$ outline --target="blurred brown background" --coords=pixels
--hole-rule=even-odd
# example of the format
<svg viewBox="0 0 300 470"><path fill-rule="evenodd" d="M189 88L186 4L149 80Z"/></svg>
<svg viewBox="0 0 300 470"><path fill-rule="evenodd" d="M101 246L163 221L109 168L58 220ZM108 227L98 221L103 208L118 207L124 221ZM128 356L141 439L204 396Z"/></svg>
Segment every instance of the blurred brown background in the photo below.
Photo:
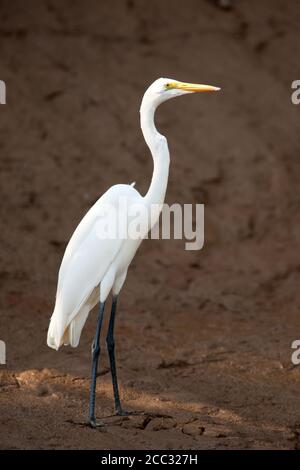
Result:
<svg viewBox="0 0 300 470"><path fill-rule="evenodd" d="M221 9L218 2L201 0L53 1L0 1L0 78L7 84L7 105L0 106L1 222L0 272L1 288L0 338L7 343L7 366L0 366L0 448L164 448L298 448L300 431L300 369L291 364L291 342L300 337L300 261L299 257L300 159L299 119L300 108L291 104L291 81L300 79L299 56L300 3L295 0L234 1L230 10ZM65 348L57 353L46 346L46 333L54 302L58 268L67 242L80 219L98 197L113 183L137 181L137 189L144 193L150 182L153 165L139 128L139 104L146 87L159 76L222 86L221 94L193 96L167 102L157 113L157 126L168 138L171 154L171 170L166 202L205 203L205 248L199 252L184 251L184 241L145 241L132 265L121 299L117 324L117 352L121 392L125 409L146 411L148 418L108 419L104 432L77 426L87 412L90 365L90 346L94 331L95 311L89 318L78 349ZM113 396L104 348L97 391L97 416L106 416L113 412Z"/></svg>

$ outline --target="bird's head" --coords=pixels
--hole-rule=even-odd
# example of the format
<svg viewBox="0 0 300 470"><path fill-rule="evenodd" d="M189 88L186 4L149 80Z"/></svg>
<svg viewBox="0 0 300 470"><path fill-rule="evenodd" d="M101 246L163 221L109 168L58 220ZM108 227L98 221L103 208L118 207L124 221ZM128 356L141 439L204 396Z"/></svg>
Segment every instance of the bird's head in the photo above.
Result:
<svg viewBox="0 0 300 470"><path fill-rule="evenodd" d="M181 82L173 79L165 78L159 78L153 82L147 90L144 96L144 100L153 102L157 106L162 103L172 98L186 94L198 92L210 92L219 91L221 88L209 85Z"/></svg>

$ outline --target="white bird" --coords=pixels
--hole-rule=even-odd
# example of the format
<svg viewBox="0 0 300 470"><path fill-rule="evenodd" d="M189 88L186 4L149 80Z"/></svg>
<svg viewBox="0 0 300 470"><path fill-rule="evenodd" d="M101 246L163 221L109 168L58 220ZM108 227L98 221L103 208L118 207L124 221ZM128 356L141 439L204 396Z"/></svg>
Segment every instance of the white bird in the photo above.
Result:
<svg viewBox="0 0 300 470"><path fill-rule="evenodd" d="M143 135L152 155L154 166L152 180L147 193L143 197L132 185L122 184L114 185L103 194L82 219L71 237L62 260L59 273L55 307L49 325L47 341L48 346L57 350L62 345L78 346L82 329L92 308L100 301L100 306L95 335L92 346L92 372L90 393L89 424L93 427L100 425L95 419L95 393L100 345L100 334L106 298L112 293L112 308L106 340L109 356L114 394L116 414L124 415L119 397L114 350L114 328L116 309L118 296L126 278L128 268L142 240L159 218L159 210L139 237L124 236L132 216L131 209L139 204L149 216L153 204L163 205L167 186L169 169L169 152L166 138L157 131L154 121L155 110L162 103L174 97L195 92L205 92L216 91L221 88L211 86L186 83L171 79L159 78L145 91L140 108L140 119ZM121 223L127 226L119 228L123 236L102 236L107 227L114 225L115 217L122 211ZM121 205L121 200L126 202L126 212Z"/></svg>

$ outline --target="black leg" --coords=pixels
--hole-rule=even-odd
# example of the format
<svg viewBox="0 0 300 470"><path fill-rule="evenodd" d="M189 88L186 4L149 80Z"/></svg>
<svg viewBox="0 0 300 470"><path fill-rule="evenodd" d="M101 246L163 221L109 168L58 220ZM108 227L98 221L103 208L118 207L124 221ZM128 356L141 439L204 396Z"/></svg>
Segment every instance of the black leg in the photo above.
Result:
<svg viewBox="0 0 300 470"><path fill-rule="evenodd" d="M114 329L116 310L118 297L114 295L112 302L111 314L109 324L106 340L110 363L112 379L114 395L115 403L115 409L117 415L122 415L123 411L121 406L118 388L117 376L115 359Z"/></svg>
<svg viewBox="0 0 300 470"><path fill-rule="evenodd" d="M96 331L94 339L92 346L92 370L90 392L89 415L89 422L91 426L96 427L97 425L95 415L95 395L97 375L99 357L100 353L100 335L105 305L105 302L100 302L100 306L99 311L97 322Z"/></svg>

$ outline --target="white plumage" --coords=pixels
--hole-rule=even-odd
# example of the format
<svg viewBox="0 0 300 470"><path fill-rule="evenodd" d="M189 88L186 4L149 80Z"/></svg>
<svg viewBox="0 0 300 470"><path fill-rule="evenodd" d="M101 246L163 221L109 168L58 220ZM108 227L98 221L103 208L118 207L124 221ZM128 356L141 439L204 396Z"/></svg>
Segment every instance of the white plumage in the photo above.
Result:
<svg viewBox="0 0 300 470"><path fill-rule="evenodd" d="M103 214L103 208L110 204L118 214L119 199L125 200L129 213L131 205L145 202L143 198L133 186L120 184L112 187L97 201L80 222L72 236L67 247L60 267L55 308L50 323L47 340L48 346L57 349L63 344L76 347L79 342L81 332L90 310L100 301L104 302L112 289L114 294L118 294L125 280L128 266L142 240L118 239L100 239L99 234L104 226L109 223L109 214Z"/></svg>
<svg viewBox="0 0 300 470"><path fill-rule="evenodd" d="M169 167L169 152L166 138L156 130L154 122L154 114L158 105L171 98L185 94L201 91L215 91L220 89L207 85L198 85L185 83L170 79L158 79L147 90L142 101L140 112L142 132L153 157L154 169L151 184L147 193L144 197L133 187L135 183L128 185L119 184L111 187L94 205L87 213L81 221L72 236L67 247L60 267L55 307L49 326L47 341L49 347L57 349L63 344L76 347L79 342L81 332L89 312L99 301L104 302L111 290L116 296L121 289L126 278L127 270L143 238L147 233L147 229L141 239L100 239L98 235L101 225L111 224L111 213L103 214L103 206L110 204L118 214L120 198L126 199L128 212L127 217L127 227L130 220L130 211L132 206L136 204L143 205L150 215L151 205L155 204L159 205L163 203L167 186ZM159 211L156 218L152 218L148 230L155 224L159 215Z"/></svg>
<svg viewBox="0 0 300 470"><path fill-rule="evenodd" d="M114 393L116 414L124 414L119 397L114 349L114 327L117 298L126 278L128 268L141 242L145 237L149 229L156 224L164 199L167 186L169 170L169 152L166 138L157 131L154 122L154 114L158 105L171 98L189 93L203 91L215 91L220 89L207 85L190 84L168 79L158 79L148 89L144 95L140 109L141 127L146 142L151 152L154 164L152 180L147 194L143 196L131 185L118 184L112 187L99 199L83 218L73 234L67 247L60 267L55 306L49 325L47 343L50 348L58 349L62 344L76 347L90 310L100 301L100 306L95 335L92 348L92 373L90 394L89 423L92 427L98 427L95 416L95 397L98 363L100 352L99 343L105 303L109 293L113 292L113 301L107 337L107 342ZM143 209L145 216L143 228L138 235L132 236L129 229L137 207ZM113 236L109 228L113 229Z"/></svg>

